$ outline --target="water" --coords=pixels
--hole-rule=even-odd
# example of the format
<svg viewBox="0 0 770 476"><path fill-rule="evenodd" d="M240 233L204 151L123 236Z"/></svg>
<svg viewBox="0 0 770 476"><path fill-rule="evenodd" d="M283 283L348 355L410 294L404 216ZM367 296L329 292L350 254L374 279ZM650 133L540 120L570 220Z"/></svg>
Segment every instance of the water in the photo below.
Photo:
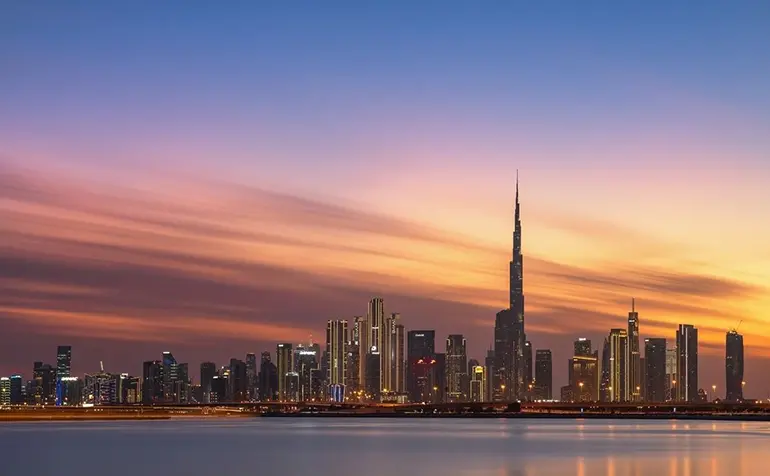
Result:
<svg viewBox="0 0 770 476"><path fill-rule="evenodd" d="M267 475L348 476L430 476L434 475L565 476L680 476L755 475L770 474L766 456L770 454L770 424L755 422L694 422L581 420L415 420L280 418L272 419L224 419L153 421L52 423L0 423L0 474L27 474L37 476L78 476L104 473L113 476L250 476Z"/></svg>

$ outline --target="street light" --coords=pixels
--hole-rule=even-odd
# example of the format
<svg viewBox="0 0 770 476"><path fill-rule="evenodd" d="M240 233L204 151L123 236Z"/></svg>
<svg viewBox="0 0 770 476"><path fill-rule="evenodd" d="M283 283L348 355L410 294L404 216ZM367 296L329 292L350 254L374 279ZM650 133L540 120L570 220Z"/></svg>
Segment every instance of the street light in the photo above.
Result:
<svg viewBox="0 0 770 476"><path fill-rule="evenodd" d="M716 392L716 385L712 385L712 387L713 399L715 400L717 399Z"/></svg>

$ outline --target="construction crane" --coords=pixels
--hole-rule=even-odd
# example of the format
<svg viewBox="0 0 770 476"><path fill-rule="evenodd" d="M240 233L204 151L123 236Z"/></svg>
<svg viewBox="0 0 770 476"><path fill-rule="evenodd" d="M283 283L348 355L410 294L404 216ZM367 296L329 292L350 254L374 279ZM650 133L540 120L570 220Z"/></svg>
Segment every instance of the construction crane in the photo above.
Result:
<svg viewBox="0 0 770 476"><path fill-rule="evenodd" d="M735 328L729 329L729 332L732 332L737 333L743 321L742 318L738 323L738 324Z"/></svg>

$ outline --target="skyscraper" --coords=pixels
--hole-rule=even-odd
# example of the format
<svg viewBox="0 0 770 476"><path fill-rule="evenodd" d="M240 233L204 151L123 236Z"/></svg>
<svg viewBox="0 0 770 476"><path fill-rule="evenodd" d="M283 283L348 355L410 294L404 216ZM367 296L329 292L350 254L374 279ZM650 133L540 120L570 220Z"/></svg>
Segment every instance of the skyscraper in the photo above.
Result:
<svg viewBox="0 0 770 476"><path fill-rule="evenodd" d="M356 344L357 353L354 364L358 371L357 389L361 391L366 388L366 359L370 348L369 341L368 320L362 316L356 316L354 319L354 326L353 330L354 340Z"/></svg>
<svg viewBox="0 0 770 476"><path fill-rule="evenodd" d="M213 390L212 387L213 379L217 372L215 363L211 362L203 362L200 366L200 383L203 403L211 403L211 394Z"/></svg>
<svg viewBox="0 0 770 476"><path fill-rule="evenodd" d="M535 357L535 379L536 399L545 400L552 400L552 355L550 349L537 349Z"/></svg>
<svg viewBox="0 0 770 476"><path fill-rule="evenodd" d="M434 385L436 381L437 363L435 349L435 330L416 330L408 332L407 337L407 391L411 402L431 402Z"/></svg>
<svg viewBox="0 0 770 476"><path fill-rule="evenodd" d="M367 382L367 393L371 394L374 399L378 399L382 389L386 388L384 384L386 376L389 376L390 371L383 355L384 305L383 298L375 297L369 301L367 316L367 321L369 345L367 352L366 362Z"/></svg>
<svg viewBox="0 0 770 476"><path fill-rule="evenodd" d="M677 398L677 391L676 387L677 379L677 373L678 359L676 347L666 348L666 401L675 401Z"/></svg>
<svg viewBox="0 0 770 476"><path fill-rule="evenodd" d="M462 335L456 334L454 335L449 335L446 341L446 371L447 397L449 402L461 402L467 400L466 390L462 387L465 380L465 374L467 367L466 340Z"/></svg>
<svg viewBox="0 0 770 476"><path fill-rule="evenodd" d="M58 346L57 351L57 366L56 375L58 379L71 376L71 346Z"/></svg>
<svg viewBox="0 0 770 476"><path fill-rule="evenodd" d="M228 396L230 401L235 402L242 402L248 400L248 380L247 367L245 362L236 358L231 358L229 367L230 371L228 383Z"/></svg>
<svg viewBox="0 0 770 476"><path fill-rule="evenodd" d="M680 324L676 335L677 355L677 375L678 377L676 386L678 395L677 400L687 402L695 402L698 397L698 330L694 326L685 324Z"/></svg>
<svg viewBox="0 0 770 476"><path fill-rule="evenodd" d="M257 392L258 384L257 378L258 374L257 358L255 353L247 353L245 362L246 366L247 394L247 400L257 400L258 398Z"/></svg>
<svg viewBox="0 0 770 476"><path fill-rule="evenodd" d="M644 360L646 369L645 374L645 390L646 401L653 402L665 402L667 398L666 391L666 339L662 338L649 338L645 340L645 356Z"/></svg>
<svg viewBox="0 0 770 476"><path fill-rule="evenodd" d="M485 399L487 401L492 401L493 397L493 391L495 383L495 379L493 378L495 371L495 356L494 349L490 347L487 351L484 363L486 380Z"/></svg>
<svg viewBox="0 0 770 476"><path fill-rule="evenodd" d="M609 384L608 389L610 402L626 402L631 397L629 375L628 335L626 329L611 329L609 336Z"/></svg>
<svg viewBox="0 0 770 476"><path fill-rule="evenodd" d="M19 405L24 403L23 384L23 380L21 375L10 375L10 403L14 405Z"/></svg>
<svg viewBox="0 0 770 476"><path fill-rule="evenodd" d="M487 401L486 394L486 378L485 367L478 365L476 365L471 368L471 375L469 393L469 401L478 403Z"/></svg>
<svg viewBox="0 0 770 476"><path fill-rule="evenodd" d="M497 401L507 401L517 399L524 388L524 343L526 339L525 335L524 320L523 266L522 243L522 231L520 213L518 175L517 175L514 223L512 259L509 265L509 308L497 313L495 325L495 363L494 392L493 399Z"/></svg>
<svg viewBox="0 0 770 476"><path fill-rule="evenodd" d="M285 401L290 401L287 383L287 377L290 372L294 372L294 358L293 347L291 343L278 343L276 349L276 363L278 378L278 392L280 400Z"/></svg>
<svg viewBox="0 0 770 476"><path fill-rule="evenodd" d="M600 400L603 402L611 402L612 400L610 389L611 362L610 357L610 341L609 337L605 337L603 343L601 361L600 392Z"/></svg>
<svg viewBox="0 0 770 476"><path fill-rule="evenodd" d="M404 344L404 326L399 323L401 316L397 313L392 313L385 320L383 331L383 351L381 355L383 360L382 368L384 372L382 380L383 384L383 390L387 389L389 392L404 393L404 379L405 375L404 366L405 353Z"/></svg>
<svg viewBox="0 0 770 476"><path fill-rule="evenodd" d="M171 352L166 351L162 353L163 373L163 397L166 402L177 402L177 396L175 390L176 383L179 379L179 365Z"/></svg>
<svg viewBox="0 0 770 476"><path fill-rule="evenodd" d="M0 377L0 405L11 405L11 383L9 377Z"/></svg>
<svg viewBox="0 0 770 476"><path fill-rule="evenodd" d="M164 369L163 361L156 360L154 361L145 361L143 365L143 376L141 389L142 391L142 403L147 404L158 403L163 401L164 391L164 379L163 375Z"/></svg>
<svg viewBox="0 0 770 476"><path fill-rule="evenodd" d="M523 355L523 373L524 387L527 391L527 395L531 397L531 390L533 379L533 351L532 347L531 342L527 340L524 342Z"/></svg>
<svg viewBox="0 0 770 476"><path fill-rule="evenodd" d="M591 402L599 400L599 362L598 353L594 353L589 355L574 355L571 361L570 376L570 383L573 400L579 402Z"/></svg>
<svg viewBox="0 0 770 476"><path fill-rule="evenodd" d="M332 401L337 401L337 397L341 397L344 401L344 392L347 379L347 360L348 326L346 320L330 320L327 322L326 341L327 357L328 361L326 365L327 371L326 381L329 388L329 394Z"/></svg>
<svg viewBox="0 0 770 476"><path fill-rule="evenodd" d="M321 397L322 390L320 387L320 354L318 346L311 344L306 346L301 344L295 349L294 364L294 370L299 378L299 394L298 401L307 402Z"/></svg>
<svg viewBox="0 0 770 476"><path fill-rule="evenodd" d="M629 400L634 401L639 401L641 397L641 387L642 383L640 379L641 372L640 361L639 315L635 310L635 301L632 297L632 305L631 310L628 315L628 344L627 348L628 356L628 384L630 391L630 396Z"/></svg>
<svg viewBox="0 0 770 476"><path fill-rule="evenodd" d="M261 356L259 379L259 401L275 401L279 399L278 394L278 375L276 366L272 363L270 352L264 351Z"/></svg>
<svg viewBox="0 0 770 476"><path fill-rule="evenodd" d="M726 356L725 360L726 380L726 401L739 401L743 400L743 385L744 359L743 336L738 334L737 330L731 330L726 335Z"/></svg>
<svg viewBox="0 0 770 476"><path fill-rule="evenodd" d="M591 340L586 338L582 337L576 340L573 345L574 349L574 356L592 356L592 345Z"/></svg>

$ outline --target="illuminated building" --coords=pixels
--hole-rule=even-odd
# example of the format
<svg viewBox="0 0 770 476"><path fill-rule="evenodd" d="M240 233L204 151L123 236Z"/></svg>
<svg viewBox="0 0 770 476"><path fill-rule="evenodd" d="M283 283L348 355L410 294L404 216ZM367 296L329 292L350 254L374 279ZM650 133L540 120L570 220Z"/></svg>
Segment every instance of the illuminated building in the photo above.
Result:
<svg viewBox="0 0 770 476"><path fill-rule="evenodd" d="M465 378L467 366L466 339L461 335L449 335L446 341L446 373L447 397L449 402L460 402L468 400L463 384Z"/></svg>
<svg viewBox="0 0 770 476"><path fill-rule="evenodd" d="M628 337L626 329L612 329L609 335L609 401L614 402L627 402L631 395L630 390L628 352Z"/></svg>
<svg viewBox="0 0 770 476"><path fill-rule="evenodd" d="M677 354L677 375L678 377L676 387L678 396L677 400L685 402L695 402L698 398L698 329L691 325L683 324L679 326L676 336Z"/></svg>
<svg viewBox="0 0 770 476"><path fill-rule="evenodd" d="M354 344L356 351L355 360L353 364L357 369L357 379L356 388L361 391L365 390L366 386L366 356L368 355L370 347L369 343L370 341L368 327L368 321L362 316L355 316L354 321L353 334Z"/></svg>
<svg viewBox="0 0 770 476"><path fill-rule="evenodd" d="M744 356L743 336L738 334L737 330L730 330L726 335L726 356L725 360L726 382L726 400L735 402L743 400Z"/></svg>
<svg viewBox="0 0 770 476"><path fill-rule="evenodd" d="M124 373L120 375L118 389L119 399L119 403L126 404L132 404L141 403L140 385L139 378L130 376Z"/></svg>
<svg viewBox="0 0 770 476"><path fill-rule="evenodd" d="M56 373L57 379L63 377L67 377L71 376L71 346L58 346L57 351L57 366Z"/></svg>
<svg viewBox="0 0 770 476"><path fill-rule="evenodd" d="M666 401L673 401L677 399L677 392L676 388L677 376L677 367L678 363L677 350L674 346L673 348L666 348Z"/></svg>
<svg viewBox="0 0 770 476"><path fill-rule="evenodd" d="M592 345L591 340L581 337L576 340L573 345L574 349L574 356L592 356Z"/></svg>
<svg viewBox="0 0 770 476"><path fill-rule="evenodd" d="M142 391L142 403L147 404L159 403L163 401L163 371L164 369L162 361L156 360L154 361L144 361L143 366Z"/></svg>
<svg viewBox="0 0 770 476"><path fill-rule="evenodd" d="M117 389L119 376L113 375L106 372L102 369L97 373L92 375L87 373L85 376L83 390L83 403L97 406L114 404L118 403L118 396Z"/></svg>
<svg viewBox="0 0 770 476"><path fill-rule="evenodd" d="M610 390L611 361L610 358L610 341L609 337L605 337L603 342L601 366L600 389L600 400L603 402L611 402L612 398Z"/></svg>
<svg viewBox="0 0 770 476"><path fill-rule="evenodd" d="M628 315L627 347L628 383L630 393L629 401L640 401L641 397L641 386L643 383L641 379L640 345L639 326L639 318L638 314L635 310L635 300L632 298L632 308Z"/></svg>
<svg viewBox="0 0 770 476"><path fill-rule="evenodd" d="M11 405L11 383L9 377L0 377L0 405Z"/></svg>
<svg viewBox="0 0 770 476"><path fill-rule="evenodd" d="M300 376L297 372L291 371L286 374L285 379L285 391L286 397L284 401L291 402L300 402Z"/></svg>
<svg viewBox="0 0 770 476"><path fill-rule="evenodd" d="M593 402L599 400L599 365L598 352L589 356L579 355L574 356L571 360L570 377L570 385L572 388L572 398L577 402Z"/></svg>
<svg viewBox="0 0 770 476"><path fill-rule="evenodd" d="M211 362L203 362L200 366L200 380L202 399L202 403L212 403L211 399L211 395L213 391L212 385L213 379L217 372L215 363Z"/></svg>
<svg viewBox="0 0 770 476"><path fill-rule="evenodd" d="M664 402L667 400L666 387L666 357L667 359L666 339L662 338L649 338L645 340L645 379L644 383L645 389L645 400L649 402Z"/></svg>
<svg viewBox="0 0 770 476"><path fill-rule="evenodd" d="M211 384L210 403L218 403L227 401L228 383L228 377L222 373L218 373L217 375L213 376Z"/></svg>
<svg viewBox="0 0 770 476"><path fill-rule="evenodd" d="M299 393L297 401L306 402L320 398L320 392L319 379L320 375L319 354L318 347L312 345L304 346L300 343L295 350L295 371L299 379L299 384L298 389Z"/></svg>
<svg viewBox="0 0 770 476"><path fill-rule="evenodd" d="M167 351L162 353L163 375L163 401L170 403L179 403L180 401L178 390L180 378L179 365L174 357L170 352Z"/></svg>
<svg viewBox="0 0 770 476"><path fill-rule="evenodd" d="M33 392L34 390L33 400L34 404L43 405L51 405L55 404L56 376L56 369L50 365L39 362L34 362L33 367Z"/></svg>
<svg viewBox="0 0 770 476"><path fill-rule="evenodd" d="M523 349L523 372L524 388L528 395L531 399L530 389L533 383L533 349L530 341L525 341Z"/></svg>
<svg viewBox="0 0 770 476"><path fill-rule="evenodd" d="M368 342L369 346L366 355L365 379L367 393L371 395L373 399L378 400L381 393L382 389L386 388L384 378L390 373L389 369L384 369L387 365L386 361L383 357L384 303L382 298L376 297L369 301L367 317L367 326Z"/></svg>
<svg viewBox="0 0 770 476"><path fill-rule="evenodd" d="M294 354L292 344L288 343L277 344L276 353L276 364L278 375L278 388L279 398L283 401L296 401L296 398L290 398L291 396L287 388L287 377L290 372L294 372Z"/></svg>
<svg viewBox="0 0 770 476"><path fill-rule="evenodd" d="M389 393L404 393L405 389L405 349L404 344L405 333L404 326L399 323L401 316L397 313L392 313L385 321L383 336L383 347L382 358L385 359L382 368L385 373L382 379L383 385L383 390L387 389Z"/></svg>
<svg viewBox="0 0 770 476"><path fill-rule="evenodd" d="M56 392L57 401L57 405L62 406L76 406L83 403L83 398L84 382L76 377L61 377L57 382L57 388ZM108 393L109 391L110 383L105 386Z"/></svg>
<svg viewBox="0 0 770 476"><path fill-rule="evenodd" d="M329 320L327 323L326 338L327 358L326 371L327 369L326 381L329 388L329 394L331 401L340 402L344 401L345 393L345 386L347 382L347 375L348 353L347 349L348 337L348 328L346 320Z"/></svg>
<svg viewBox="0 0 770 476"><path fill-rule="evenodd" d="M553 400L552 381L552 355L550 349L537 349L535 356L535 387L536 399L543 400Z"/></svg>
<svg viewBox="0 0 770 476"><path fill-rule="evenodd" d="M470 401L478 403L487 401L486 392L487 384L486 380L485 367L477 365L471 369L470 392Z"/></svg>

